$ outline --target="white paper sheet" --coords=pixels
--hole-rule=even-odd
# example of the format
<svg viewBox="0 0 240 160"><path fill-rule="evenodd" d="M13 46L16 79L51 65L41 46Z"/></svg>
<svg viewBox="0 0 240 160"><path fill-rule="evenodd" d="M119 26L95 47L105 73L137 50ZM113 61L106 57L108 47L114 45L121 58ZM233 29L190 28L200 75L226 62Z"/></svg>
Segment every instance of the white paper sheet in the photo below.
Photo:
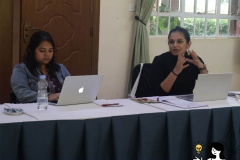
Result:
<svg viewBox="0 0 240 160"><path fill-rule="evenodd" d="M121 101L117 102L116 100L110 100L103 99L99 100L95 100L94 103L101 106L106 107L123 107L124 105L119 102Z"/></svg>
<svg viewBox="0 0 240 160"><path fill-rule="evenodd" d="M206 103L202 102L193 102L180 99L174 96L163 96L157 97L159 96L156 96L152 97L146 97L146 98L156 101L158 101L165 104L173 106L182 108L187 109L191 108L204 107L209 106Z"/></svg>

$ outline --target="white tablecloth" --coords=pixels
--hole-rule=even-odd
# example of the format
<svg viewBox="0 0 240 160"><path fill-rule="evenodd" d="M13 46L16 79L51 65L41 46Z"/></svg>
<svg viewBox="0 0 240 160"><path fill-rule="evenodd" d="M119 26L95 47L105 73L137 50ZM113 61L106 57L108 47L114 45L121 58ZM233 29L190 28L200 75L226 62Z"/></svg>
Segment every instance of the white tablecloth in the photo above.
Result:
<svg viewBox="0 0 240 160"><path fill-rule="evenodd" d="M206 107L202 107L187 109L185 109L173 106L160 103L153 103L147 105L157 108L158 108L164 111L173 111L188 110L205 109L209 109L218 108L227 107L240 106L240 100L236 100L235 98L229 97L225 100L210 101L206 101L202 103L209 105Z"/></svg>
<svg viewBox="0 0 240 160"><path fill-rule="evenodd" d="M4 104L0 105L0 110L2 110L0 114L0 123L8 123L21 122L32 121L59 120L82 119L89 119L107 117L118 116L129 115L149 113L153 113L170 111L189 110L181 108L160 103L150 104L141 104L136 102L129 99L118 99L114 100L107 100L107 103L119 103L124 106L118 107L104 107L93 103L85 104L74 105L64 106L59 106L49 105L47 110L41 111L37 109L37 103L25 104ZM207 109L227 107L236 106L240 106L240 101L238 101L233 98L229 97L229 98L225 100L213 101L209 101L203 102L209 105L207 107L191 108L194 109ZM3 112L3 109L3 108L8 106L14 108L22 108L26 114L17 115L13 116L14 115L9 115Z"/></svg>
<svg viewBox="0 0 240 160"><path fill-rule="evenodd" d="M36 121L38 120L34 118L25 114L15 115L9 115L5 113L4 112L4 107L7 108L5 105L0 105L0 123L12 123L19 122L32 121Z"/></svg>
<svg viewBox="0 0 240 160"><path fill-rule="evenodd" d="M2 114L4 114L4 118L0 117L0 123L6 123L17 122L40 120L51 120L84 119L91 119L96 118L116 116L129 115L147 113L151 113L162 112L162 110L142 104L137 103L129 99L117 99L115 100L109 100L106 102L111 103L119 103L124 106L118 107L104 107L93 103L85 104L74 105L64 106L59 106L49 105L47 110L39 110L37 109L37 105L36 103L26 104L12 104L0 105L0 106L2 110ZM26 114L24 114L17 116L8 115L5 113L3 113L3 108L8 106L12 108L22 108Z"/></svg>

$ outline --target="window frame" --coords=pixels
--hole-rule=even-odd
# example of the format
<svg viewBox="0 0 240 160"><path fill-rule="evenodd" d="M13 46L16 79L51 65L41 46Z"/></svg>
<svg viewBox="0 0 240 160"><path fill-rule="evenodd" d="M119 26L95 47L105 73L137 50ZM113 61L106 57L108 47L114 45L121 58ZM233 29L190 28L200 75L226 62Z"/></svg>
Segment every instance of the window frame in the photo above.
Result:
<svg viewBox="0 0 240 160"><path fill-rule="evenodd" d="M239 33L234 36L230 35L230 26L231 20L237 20L240 28L240 16L239 11L233 13L236 13L239 15L231 15L233 12L231 10L231 5L233 0L229 0L228 10L229 14L220 14L221 4L221 0L216 0L216 5L215 7L216 13L206 13L206 9L208 8L208 1L210 0L205 0L205 13L196 13L197 1L198 0L194 0L194 13L185 12L185 0L179 0L181 10L177 12L172 11L160 12L158 11L159 7L159 0L157 0L157 11L152 10L151 16L156 16L156 26L155 35L150 35L150 27L149 30L149 36L152 37L165 37L168 35L158 35L158 18L161 17L169 17L168 20L168 33L170 30L170 21L171 17L180 17L180 26L184 27L184 18L194 18L194 23L195 25L196 18L203 18L205 19L204 32L204 36L196 36L195 34L195 30L196 28L194 24L192 38L240 38L240 33ZM216 25L215 36L207 36L206 34L207 30L207 20L209 19L216 19ZM221 19L228 19L228 31L227 36L219 36L219 20ZM169 0L170 7L171 9L171 1L173 1L174 0ZM238 6L240 6L240 0L235 0L238 1Z"/></svg>

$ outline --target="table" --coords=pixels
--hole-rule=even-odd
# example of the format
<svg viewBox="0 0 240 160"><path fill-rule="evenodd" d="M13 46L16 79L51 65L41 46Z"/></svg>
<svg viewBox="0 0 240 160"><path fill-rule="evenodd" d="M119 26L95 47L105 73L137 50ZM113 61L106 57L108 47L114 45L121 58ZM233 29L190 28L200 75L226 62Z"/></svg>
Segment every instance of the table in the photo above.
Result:
<svg viewBox="0 0 240 160"><path fill-rule="evenodd" d="M106 160L110 159L129 160L137 159L148 160L161 159L165 160L192 159L196 156L207 160L209 152L208 147L211 142L216 142L220 141L226 143L226 146L236 149L240 144L240 103L232 98L228 98L227 100L210 102L205 102L210 106L188 110L162 104L147 105L137 103L128 99L116 100L111 100L111 102L119 102L125 106L121 107L102 107L95 104L89 104L75 105L64 107L49 106L48 110L43 112L36 109L36 104L20 104L16 106L23 108L28 115L14 116L10 116L0 113L0 160L11 159L38 160L42 159L47 160L58 159L63 160L86 159L93 160L97 159ZM200 154L196 154L195 145L199 143L204 147ZM240 154L234 153L230 158L235 160L240 159ZM3 110L4 105L0 105L0 109ZM224 155L227 156L227 151Z"/></svg>

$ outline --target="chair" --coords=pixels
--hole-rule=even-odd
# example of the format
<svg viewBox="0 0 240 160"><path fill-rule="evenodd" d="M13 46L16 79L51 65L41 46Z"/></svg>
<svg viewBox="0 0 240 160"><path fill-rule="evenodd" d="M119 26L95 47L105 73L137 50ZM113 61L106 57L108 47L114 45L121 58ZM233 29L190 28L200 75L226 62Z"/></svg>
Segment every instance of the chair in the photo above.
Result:
<svg viewBox="0 0 240 160"><path fill-rule="evenodd" d="M145 97L150 96L150 87L151 89L150 82L150 75L151 63L144 63L142 69L139 81L135 95L136 98L141 97ZM132 84L131 88L133 88L135 82L139 74L141 66L141 64L139 64L135 66L133 70L132 77Z"/></svg>
<svg viewBox="0 0 240 160"><path fill-rule="evenodd" d="M10 93L10 103L17 103L17 98L14 92L12 90Z"/></svg>

